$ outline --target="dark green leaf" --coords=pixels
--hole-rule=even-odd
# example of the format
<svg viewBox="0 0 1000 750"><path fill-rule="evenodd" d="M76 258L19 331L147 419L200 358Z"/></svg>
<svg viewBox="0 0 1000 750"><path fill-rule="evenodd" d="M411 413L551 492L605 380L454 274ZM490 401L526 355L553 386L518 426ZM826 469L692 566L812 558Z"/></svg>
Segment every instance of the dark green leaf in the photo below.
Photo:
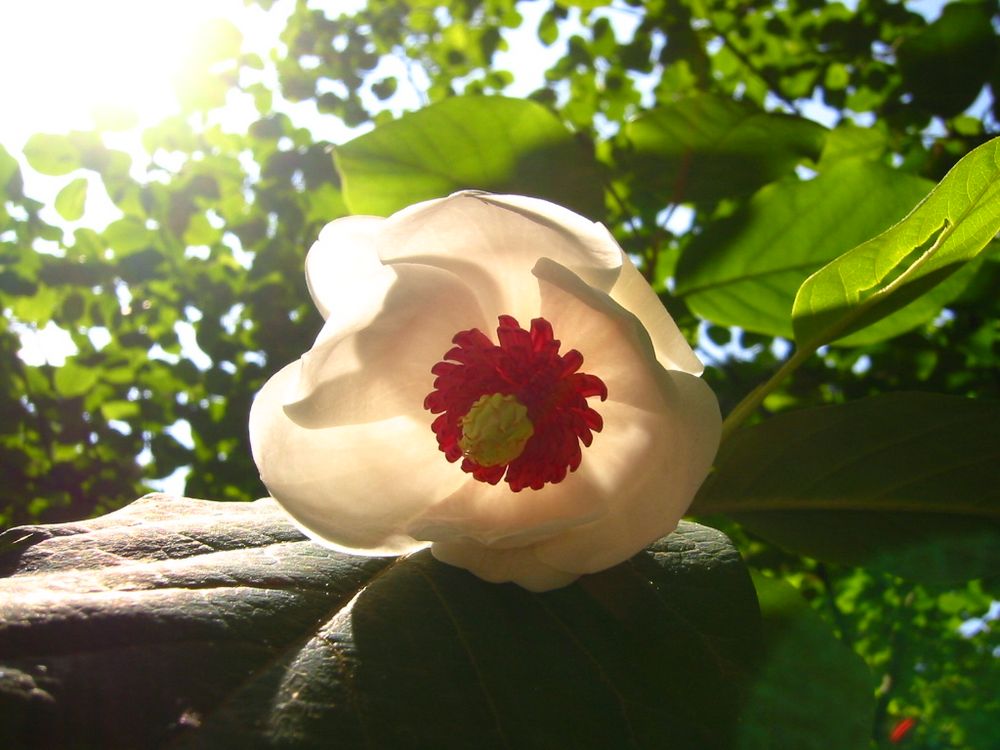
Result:
<svg viewBox="0 0 1000 750"><path fill-rule="evenodd" d="M9 744L156 747L171 739L174 747L320 747L431 748L660 747L665 736L676 748L731 748L742 686L759 641L753 586L734 549L720 532L688 523L631 561L555 592L536 596L512 585L490 585L459 569L437 563L426 551L397 561L335 554L303 538L272 500L237 505L151 495L115 514L75 524L15 529L0 539L0 567L13 575L0 582L0 706L0 730Z"/></svg>
<svg viewBox="0 0 1000 750"><path fill-rule="evenodd" d="M753 577L764 625L765 658L751 685L745 711L747 723L741 748L785 748L799 750L865 750L869 747L874 709L872 676L865 662L846 645L838 640L830 627L806 602L792 585L755 573Z"/></svg>
<svg viewBox="0 0 1000 750"><path fill-rule="evenodd" d="M604 216L602 181L593 157L551 112L535 102L501 97L454 97L386 123L336 149L335 160L342 177L344 200L353 213L386 215L421 200L439 198L464 188L523 194L548 199L595 218Z"/></svg>
<svg viewBox="0 0 1000 750"><path fill-rule="evenodd" d="M998 574L1000 561L1000 402L933 394L903 393L882 395L847 404L785 413L734 434L721 448L715 470L697 496L694 513L731 515L752 531L784 548L822 560L877 567L908 578L937 584Z"/></svg>
<svg viewBox="0 0 1000 750"><path fill-rule="evenodd" d="M908 212L930 189L931 183L872 162L852 159L840 162L810 181L789 180L766 186L753 196L746 208L727 219L712 225L688 245L677 268L675 292L685 298L694 312L720 325L737 325L752 331L787 337L792 335L791 311L797 290L809 275L844 252L885 229Z"/></svg>
<svg viewBox="0 0 1000 750"><path fill-rule="evenodd" d="M915 103L945 117L957 115L973 104L982 87L989 79L997 53L996 33L990 19L996 11L996 2L960 2L945 5L939 18L926 28L904 40L899 46L897 55L905 86L913 95Z"/></svg>
<svg viewBox="0 0 1000 750"><path fill-rule="evenodd" d="M748 193L788 173L801 161L818 157L827 130L813 121L791 116L765 112L748 105L706 94L702 94L646 113L626 125L625 133L634 148L627 161L638 185L657 196L662 205L713 200Z"/></svg>
<svg viewBox="0 0 1000 750"><path fill-rule="evenodd" d="M1000 137L979 147L964 157L907 217L882 234L850 250L811 276L797 292L793 309L795 339L805 346L825 344L876 323L898 310L896 318L915 325L918 321L907 306L978 255L1000 230Z"/></svg>

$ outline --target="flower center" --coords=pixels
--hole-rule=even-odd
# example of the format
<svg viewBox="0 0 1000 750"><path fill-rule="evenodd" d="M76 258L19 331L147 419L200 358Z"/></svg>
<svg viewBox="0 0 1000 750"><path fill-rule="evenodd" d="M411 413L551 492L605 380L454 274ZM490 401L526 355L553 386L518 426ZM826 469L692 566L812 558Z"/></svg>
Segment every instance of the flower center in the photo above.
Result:
<svg viewBox="0 0 1000 750"><path fill-rule="evenodd" d="M480 329L461 330L453 339L454 345L431 370L436 377L433 391L425 398L424 407L437 416L431 426L448 461L462 460L461 468L480 481L496 484L503 478L515 492L525 488L540 489L548 482L558 483L579 466L582 459L581 443L590 447L595 433L604 427L600 415L588 405L587 399L596 395L605 401L608 389L599 377L579 372L584 357L575 349L559 355L560 341L554 339L551 325L543 317L531 320L530 330L524 330L512 316L499 316L498 344L494 344Z"/></svg>
<svg viewBox="0 0 1000 750"><path fill-rule="evenodd" d="M481 466L490 467L509 463L520 455L535 430L528 416L527 408L512 395L495 393L480 397L472 406L468 413L458 421L463 432L459 442L463 455Z"/></svg>

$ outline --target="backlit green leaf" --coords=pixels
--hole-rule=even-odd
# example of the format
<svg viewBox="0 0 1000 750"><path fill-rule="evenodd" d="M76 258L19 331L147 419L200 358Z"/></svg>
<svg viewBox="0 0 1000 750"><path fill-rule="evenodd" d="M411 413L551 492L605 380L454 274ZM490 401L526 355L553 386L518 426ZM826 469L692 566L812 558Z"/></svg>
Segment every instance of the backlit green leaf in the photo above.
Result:
<svg viewBox="0 0 1000 750"><path fill-rule="evenodd" d="M87 193L88 183L86 178L81 177L73 180L60 191L55 199L55 207L61 216L68 221L74 221L80 219L83 215Z"/></svg>
<svg viewBox="0 0 1000 750"><path fill-rule="evenodd" d="M797 292L793 310L795 339L804 345L819 345L833 341L879 321L927 292L980 253L1000 229L1000 139L994 139L965 156L907 217L882 234L852 249L811 276Z"/></svg>
<svg viewBox="0 0 1000 750"><path fill-rule="evenodd" d="M17 162L4 147L0 144L0 195L6 195L8 190L8 186L13 177L19 172L19 166Z"/></svg>
<svg viewBox="0 0 1000 750"><path fill-rule="evenodd" d="M13 529L0 538L0 568L11 576L0 581L0 735L11 746L234 748L325 748L329 746L387 748L660 747L665 736L681 748L730 748L739 730L740 695L760 646L754 590L735 550L720 532L690 523L626 563L555 592L535 596L515 586L489 584L422 553L399 559L354 557L327 550L301 536L272 499L242 505L151 495L114 514L81 523Z"/></svg>
<svg viewBox="0 0 1000 750"><path fill-rule="evenodd" d="M857 244L884 230L908 212L929 190L931 183L872 162L850 159L836 164L810 181L789 180L766 186L754 195L744 210L711 226L688 245L677 268L675 293L686 298L691 310L719 325L736 325L755 332L792 337L791 313L795 294L808 275Z"/></svg>
<svg viewBox="0 0 1000 750"><path fill-rule="evenodd" d="M737 432L721 447L715 470L700 491L693 511L698 514L726 513L766 539L798 553L833 562L877 567L914 580L945 583L998 574L1000 565L1000 402L933 394L903 393L882 395L846 404L786 413Z"/></svg>
<svg viewBox="0 0 1000 750"><path fill-rule="evenodd" d="M67 174L81 167L81 156L76 146L67 136L38 133L31 136L28 140L23 151L31 167L42 174L58 176Z"/></svg>
<svg viewBox="0 0 1000 750"><path fill-rule="evenodd" d="M604 214L602 181L593 157L551 112L535 102L495 97L453 97L386 123L336 149L335 160L342 177L344 200L353 213L386 215L421 200L439 198L464 188L516 193L552 200L596 219Z"/></svg>
<svg viewBox="0 0 1000 750"><path fill-rule="evenodd" d="M140 407L138 402L125 400L103 401L100 407L101 412L105 419L112 420L122 420L131 418L137 416L140 412Z"/></svg>
<svg viewBox="0 0 1000 750"><path fill-rule="evenodd" d="M149 230L141 219L131 216L127 216L108 225L103 234L104 239L112 250L119 256L126 256L149 246L154 240L154 234Z"/></svg>
<svg viewBox="0 0 1000 750"><path fill-rule="evenodd" d="M749 105L705 94L701 94L646 113L625 125L625 134L634 148L627 161L638 185L657 196L662 205L710 200L748 193L788 173L802 160L818 158L826 132L826 128L803 118L762 111Z"/></svg>
<svg viewBox="0 0 1000 750"><path fill-rule="evenodd" d="M59 394L65 397L73 397L82 395L88 392L97 381L99 372L95 369L84 367L75 363L72 359L67 359L64 365L56 369L54 377L55 387Z"/></svg>

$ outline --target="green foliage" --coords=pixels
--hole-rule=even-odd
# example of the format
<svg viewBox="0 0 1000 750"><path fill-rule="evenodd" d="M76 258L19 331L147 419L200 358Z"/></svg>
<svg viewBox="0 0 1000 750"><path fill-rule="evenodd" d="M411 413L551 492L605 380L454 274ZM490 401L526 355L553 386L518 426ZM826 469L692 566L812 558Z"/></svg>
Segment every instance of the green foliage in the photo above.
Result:
<svg viewBox="0 0 1000 750"><path fill-rule="evenodd" d="M983 85L988 83L997 55L997 42L991 19L995 9L987 2L953 3L942 8L941 16L926 28L906 38L897 50L904 86L912 93L915 104L936 113L951 117L959 114L973 103Z"/></svg>
<svg viewBox="0 0 1000 750"><path fill-rule="evenodd" d="M83 216L88 186L86 178L75 179L66 185L58 194L55 199L55 207L62 218L68 221L78 220Z"/></svg>
<svg viewBox="0 0 1000 750"><path fill-rule="evenodd" d="M1000 230L1000 139L994 139L964 157L918 207L890 230L846 253L807 279L796 296L793 315L796 339L804 344L817 341L825 343L870 326L893 313L897 313L878 326L879 335L893 335L924 320L941 305L914 309L907 304L925 294L964 264L978 255ZM950 297L936 302L950 302Z"/></svg>
<svg viewBox="0 0 1000 750"><path fill-rule="evenodd" d="M385 214L413 202L468 188L523 192L561 202L606 225L636 260L690 340L700 345L727 421L725 445L694 510L727 531L756 571L766 650L747 689L739 739L747 747L863 746L865 726L875 747L889 747L892 727L913 716L909 745L993 750L1000 711L999 627L964 638L956 629L998 600L996 413L1000 307L998 140L996 2L949 3L930 21L901 2L599 0L369 0L355 13L297 1L273 53L258 56L233 24L223 20L198 33L178 82L180 112L141 133L146 158L134 158L116 145L130 118L105 107L96 132L35 133L20 152L0 145L0 524L65 522L115 510L177 471L190 494L239 502L263 495L245 435L249 402L269 375L307 350L320 327L300 269L323 224L351 212ZM204 726L256 740L304 730L310 715L274 708L300 663L318 675L305 684L342 707L336 675L315 660L341 644L343 659L356 659L360 644L339 612L359 590L393 616L367 619L368 649L400 648L391 669L471 669L445 622L447 602L489 668L518 655L524 639L559 656L564 679L541 707L569 700L583 738L607 738L598 718L627 716L635 733L678 719L671 705L720 690L713 721L731 721L733 695L698 649L677 624L672 602L714 638L761 626L735 582L728 611L700 585L688 599L683 576L716 576L701 553L682 574L668 555L640 571L667 586L661 599L633 581L636 563L549 598L483 586L418 556L374 577L382 561L345 562L295 541L264 544L228 522L197 533L221 551L158 568L183 539L136 546L139 573L167 575L146 592L184 599L161 610L143 600L126 617L86 622L85 609L58 609L29 632L53 663L68 664L61 628L117 644L114 659L78 654L82 667L49 683L84 702L96 681L137 710L118 716L124 731L174 731L203 721L202 707L235 695ZM224 583L218 611L201 594L226 569L220 555L263 565L263 554L297 545L305 558L282 558L282 578L252 569L252 601ZM365 665L372 705L440 711L419 689L422 672L388 685ZM510 739L537 707L523 685L545 672L534 663L531 677L495 686ZM65 333L72 351L47 363L18 356L24 341L53 330ZM320 123L358 128L340 144L316 140L287 102L314 105ZM452 687L463 716L482 717L482 680L475 676ZM221 125L223 106L238 99L257 114L246 128ZM35 678L30 658L3 678L15 697ZM626 673L670 698L653 707L619 680ZM82 576L128 583L122 567L91 561ZM551 64L524 63L524 38L549 50ZM52 709L38 694L4 729ZM456 658L426 665L412 654L442 645ZM205 679L184 684L192 713L170 691L185 670ZM176 641L172 616L195 627L203 640ZM58 556L46 560L38 591L53 583ZM147 663L162 669L164 693L145 674ZM118 214L94 220L105 193ZM114 516L99 525L126 547ZM24 184L48 186L45 206ZM801 682L805 673L830 675L824 684ZM242 684L249 664L270 666ZM234 519L245 506L210 511ZM689 665L680 678L663 660ZM584 642L592 657L566 656ZM689 527L668 546L700 535ZM726 570L743 573L726 550Z"/></svg>
<svg viewBox="0 0 1000 750"><path fill-rule="evenodd" d="M825 132L822 127L807 119L763 111L749 105L715 96L700 94L643 114L627 123L624 133L631 147L624 161L638 193L657 199L661 208L664 204L712 201L748 193L787 174L803 159L819 157Z"/></svg>
<svg viewBox="0 0 1000 750"><path fill-rule="evenodd" d="M807 750L835 747L845 750L868 748L874 707L868 697L872 681L868 667L860 657L834 636L826 622L806 603L792 585L756 573L753 578L764 626L764 654L759 671L752 680L745 709L748 725L737 747L771 747L777 735L782 745Z"/></svg>
<svg viewBox="0 0 1000 750"><path fill-rule="evenodd" d="M773 542L819 560L873 567L922 582L953 583L992 575L1000 566L1000 500L994 471L1000 457L1000 403L934 394L892 393L845 404L790 412L739 432L720 450L715 473L705 482L696 502L696 512L731 514L747 528Z"/></svg>
<svg viewBox="0 0 1000 750"><path fill-rule="evenodd" d="M336 164L343 180L344 201L352 213L387 215L414 203L447 195L463 188L543 197L594 217L603 215L603 191L596 162L552 113L537 103L504 98L454 97L388 123L335 149Z"/></svg>
<svg viewBox="0 0 1000 750"><path fill-rule="evenodd" d="M694 313L720 325L737 325L756 332L792 338L791 313L797 290L810 274L903 217L932 187L928 181L891 169L879 163L848 158L836 162L812 180L785 179L765 186L732 215L711 224L687 245L676 270L676 293L684 298ZM929 317L941 309L938 304Z"/></svg>
<svg viewBox="0 0 1000 750"><path fill-rule="evenodd" d="M358 558L321 549L296 531L273 500L243 506L152 495L111 516L68 526L12 530L0 539L0 565L14 575L2 581L0 614L9 625L0 635L0 735L7 745L158 746L169 740L182 747L328 747L331 736L348 747L544 747L557 740L578 747L652 746L668 735L678 747L725 748L737 734L741 695L760 647L753 587L737 552L720 532L691 523L623 565L559 591L535 596L517 587L487 584L422 552L393 563L383 558ZM65 643L88 644L81 652Z"/></svg>

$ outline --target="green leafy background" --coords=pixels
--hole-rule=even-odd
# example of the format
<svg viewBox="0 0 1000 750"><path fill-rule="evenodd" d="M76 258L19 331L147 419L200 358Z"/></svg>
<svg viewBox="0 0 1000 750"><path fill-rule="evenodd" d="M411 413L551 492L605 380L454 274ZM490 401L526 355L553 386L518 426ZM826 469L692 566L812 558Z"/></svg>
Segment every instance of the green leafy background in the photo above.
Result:
<svg viewBox="0 0 1000 750"><path fill-rule="evenodd" d="M947 747L989 750L1000 745L998 392L1000 171L996 2L961 2L921 11L897 2L626 0L369 0L348 14L331 3L247 1L270 12L282 44L262 58L224 18L201 30L177 89L177 114L142 129L143 165L114 144L135 124L104 111L93 129L35 134L21 146L0 144L0 468L0 569L0 723L9 746L160 746L320 746L336 735L344 746L427 746L588 747ZM637 262L702 358L727 420L726 441L692 511L695 521L625 565L546 596L483 584L422 554L397 563L334 556L305 541L266 503L244 504L262 494L245 429L250 400L270 374L308 349L320 325L301 274L305 252L328 221L350 213L382 214L463 188L518 192L554 200L607 225ZM32 362L18 354L27 335L57 327L76 351L59 364ZM550 60L534 89L506 53L527 40ZM250 126L228 129L216 116L236 97L252 103ZM158 495L108 516L168 480L206 503ZM334 143L316 138L317 121L350 133ZM90 220L105 197L117 212L108 222ZM916 722L898 744L890 736L905 718ZM313 105L315 118L304 123L293 104Z"/></svg>

